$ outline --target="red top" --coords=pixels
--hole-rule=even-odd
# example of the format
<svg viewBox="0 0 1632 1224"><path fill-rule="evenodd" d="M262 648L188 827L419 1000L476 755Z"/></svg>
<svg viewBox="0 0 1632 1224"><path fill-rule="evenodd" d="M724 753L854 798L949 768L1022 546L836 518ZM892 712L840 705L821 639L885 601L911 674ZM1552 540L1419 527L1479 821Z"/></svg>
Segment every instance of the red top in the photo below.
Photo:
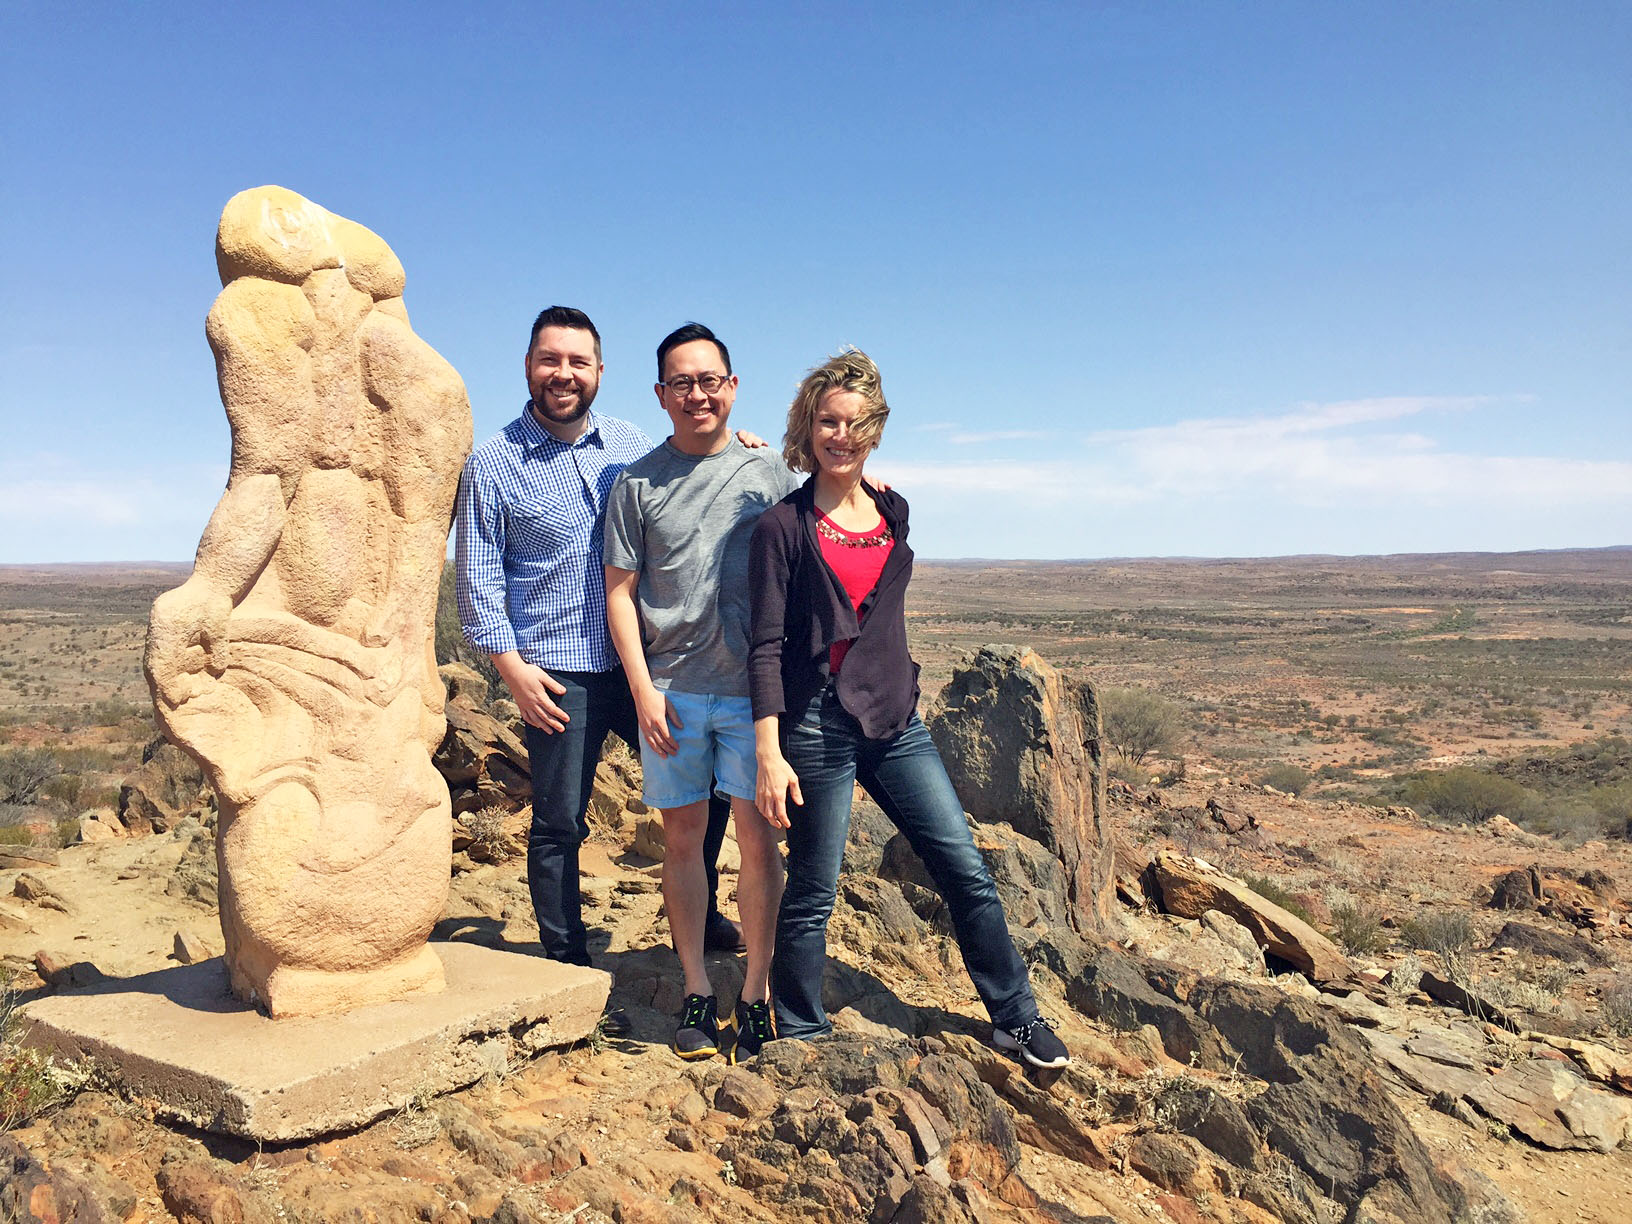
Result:
<svg viewBox="0 0 1632 1224"><path fill-rule="evenodd" d="M881 518L876 526L864 532L852 532L840 526L818 510L816 514L818 536L823 558L836 574L859 617L861 604L875 587L894 544L893 535ZM837 675L853 638L831 643L829 663L831 674Z"/></svg>

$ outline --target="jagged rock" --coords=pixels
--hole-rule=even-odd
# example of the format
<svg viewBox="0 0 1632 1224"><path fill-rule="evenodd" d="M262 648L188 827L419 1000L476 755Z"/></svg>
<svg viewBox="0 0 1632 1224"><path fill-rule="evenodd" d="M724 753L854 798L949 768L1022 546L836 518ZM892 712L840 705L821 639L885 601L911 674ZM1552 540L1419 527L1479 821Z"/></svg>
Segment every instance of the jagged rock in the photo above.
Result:
<svg viewBox="0 0 1632 1224"><path fill-rule="evenodd" d="M1510 920L1501 928L1490 944L1490 950L1507 948L1537 956L1580 964L1602 966L1612 963L1610 955L1600 947L1578 936L1560 934Z"/></svg>
<svg viewBox="0 0 1632 1224"><path fill-rule="evenodd" d="M1569 1055L1579 1069L1591 1079L1610 1085L1632 1095L1632 1056L1595 1043L1541 1032L1525 1031L1523 1037L1546 1045Z"/></svg>
<svg viewBox="0 0 1632 1224"><path fill-rule="evenodd" d="M447 729L433 757L433 764L451 786L472 786L490 800L497 794L497 800L512 808L531 801L531 786L528 759L524 742L503 723L461 696L451 700L445 706Z"/></svg>
<svg viewBox="0 0 1632 1224"><path fill-rule="evenodd" d="M166 833L189 815L199 816L215 808L215 797L198 762L162 736L148 743L143 752L141 765L122 781L118 801L118 818L126 830L134 834Z"/></svg>
<svg viewBox="0 0 1632 1224"><path fill-rule="evenodd" d="M1536 910L1541 894L1539 883L1533 871L1513 870L1503 875L1493 883L1490 908L1505 910Z"/></svg>
<svg viewBox="0 0 1632 1224"><path fill-rule="evenodd" d="M433 659L434 614L451 511L472 428L466 392L456 372L411 330L402 298L403 265L376 234L282 187L265 186L238 193L223 209L215 250L223 285L205 324L233 437L228 485L205 527L189 579L154 600L143 664L164 734L201 763L221 805L220 909L231 988L275 1017L332 1012L443 988L443 968L426 939L443 910L449 881L450 799L430 756L445 736L444 690Z"/></svg>
<svg viewBox="0 0 1632 1224"><path fill-rule="evenodd" d="M81 843L90 844L114 840L126 832L110 809L103 809L82 815L77 823L76 840Z"/></svg>
<svg viewBox="0 0 1632 1224"><path fill-rule="evenodd" d="M171 1151L161 1162L155 1178L165 1206L180 1224L275 1224L277 1215L246 1188L225 1162L189 1157L178 1151Z"/></svg>
<svg viewBox="0 0 1632 1224"><path fill-rule="evenodd" d="M1148 1180L1167 1190L1194 1190L1207 1188L1198 1184L1205 1165L1200 1155L1200 1146L1194 1139L1152 1131L1136 1137L1128 1151L1128 1165Z"/></svg>
<svg viewBox="0 0 1632 1224"><path fill-rule="evenodd" d="M1098 698L1091 684L1069 682L1032 650L1014 646L988 646L963 659L935 701L926 721L965 809L981 823L1006 822L1018 833L1040 842L1063 861L1072 923L1085 932L1101 932L1114 926L1113 838L1107 821Z"/></svg>
<svg viewBox="0 0 1632 1224"><path fill-rule="evenodd" d="M167 895L192 901L211 908L218 906L218 867L216 839L208 830L194 822L183 822L177 831L188 838L182 853L166 884L165 891Z"/></svg>
<svg viewBox="0 0 1632 1224"><path fill-rule="evenodd" d="M1066 900L1067 883L1060 859L1039 843L1002 823L971 824L972 837L993 876L1009 927L1042 933L1071 925ZM911 883L929 891L937 891L934 881L904 835L896 834L886 843L876 872L885 879Z"/></svg>
<svg viewBox="0 0 1632 1224"><path fill-rule="evenodd" d="M44 880L38 876L26 871L19 874L13 884L13 895L22 900L67 914L74 912L74 907Z"/></svg>
<svg viewBox="0 0 1632 1224"><path fill-rule="evenodd" d="M460 702L473 709L480 710L488 707L491 695L488 681L474 669L462 663L451 661L439 666L437 670L444 687L445 698L449 703Z"/></svg>
<svg viewBox="0 0 1632 1224"><path fill-rule="evenodd" d="M874 874L879 871L886 846L898 834L895 827L879 806L858 788L852 810L850 830L843 852L841 872L856 874Z"/></svg>
<svg viewBox="0 0 1632 1224"><path fill-rule="evenodd" d="M664 861L666 854L666 840L664 827L661 818L657 816L648 816L637 820L634 840L631 847L633 853L656 862Z"/></svg>
<svg viewBox="0 0 1632 1224"><path fill-rule="evenodd" d="M16 1224L115 1224L125 1214L111 1209L84 1178L69 1172L56 1161L49 1168L13 1137L0 1134L0 1220Z"/></svg>
<svg viewBox="0 0 1632 1224"><path fill-rule="evenodd" d="M740 1067L732 1067L721 1080L716 1090L714 1104L717 1110L743 1118L752 1118L769 1112L781 1099L777 1089L761 1077Z"/></svg>
<svg viewBox="0 0 1632 1224"><path fill-rule="evenodd" d="M1632 1137L1632 1100L1591 1088L1571 1066L1548 1059L1530 1059L1499 1070L1468 1090L1466 1097L1483 1114L1504 1123L1540 1146L1564 1150L1614 1151Z"/></svg>
<svg viewBox="0 0 1632 1224"><path fill-rule="evenodd" d="M1601 869L1588 869L1577 878L1578 883L1603 900L1610 902L1619 900L1618 887L1613 877Z"/></svg>
<svg viewBox="0 0 1632 1224"><path fill-rule="evenodd" d="M1067 998L1073 1007L1087 1016L1124 1031L1135 1031L1149 1024L1161 1035L1164 1051L1177 1062L1225 1071L1232 1062L1215 1034L1189 1005L1153 987L1150 977L1160 975L1157 966L1142 967L1116 948L1108 946L1099 950L1088 966L1067 984Z"/></svg>
<svg viewBox="0 0 1632 1224"><path fill-rule="evenodd" d="M197 964L220 954L206 941L190 931L177 931L174 936L171 958L183 965Z"/></svg>
<svg viewBox="0 0 1632 1224"><path fill-rule="evenodd" d="M36 953L34 960L35 969L42 980L53 987L64 988L74 988L88 986L106 980L107 975L90 961L72 961L65 957L42 949Z"/></svg>
<svg viewBox="0 0 1632 1224"><path fill-rule="evenodd" d="M720 1158L731 1161L741 1184L753 1188L758 1199L798 1218L819 1221L890 1220L906 1207L915 1185L926 1181L948 1191L960 1179L971 1178L990 1191L1002 1186L1019 1165L1020 1147L1007 1112L970 1065L933 1042L887 1042L837 1035L818 1044L779 1040L764 1047L754 1069L779 1092L781 1101L770 1115L747 1125L720 1147ZM924 1190L912 1202L966 1210L963 1198L941 1199Z"/></svg>
<svg viewBox="0 0 1632 1224"><path fill-rule="evenodd" d="M1206 805L1206 813L1228 833L1237 834L1256 827L1258 823L1255 815L1241 808L1237 800L1229 796L1219 794L1208 798Z"/></svg>
<svg viewBox="0 0 1632 1224"><path fill-rule="evenodd" d="M1328 1196L1351 1209L1368 1200L1373 1211L1389 1210L1401 1221L1437 1222L1453 1218L1467 1200L1460 1184L1442 1172L1383 1087L1368 1045L1315 1005L1268 987L1204 980L1189 995L1197 1011L1239 1053L1241 1069L1270 1085L1246 1104L1247 1114L1275 1150L1295 1162Z"/></svg>
<svg viewBox="0 0 1632 1224"><path fill-rule="evenodd" d="M1244 925L1266 952L1281 959L1318 983L1344 981L1352 974L1352 967L1336 945L1304 921L1262 897L1243 884L1201 860L1163 850L1150 865L1162 898L1163 909L1183 917L1198 918L1210 910L1219 910Z"/></svg>

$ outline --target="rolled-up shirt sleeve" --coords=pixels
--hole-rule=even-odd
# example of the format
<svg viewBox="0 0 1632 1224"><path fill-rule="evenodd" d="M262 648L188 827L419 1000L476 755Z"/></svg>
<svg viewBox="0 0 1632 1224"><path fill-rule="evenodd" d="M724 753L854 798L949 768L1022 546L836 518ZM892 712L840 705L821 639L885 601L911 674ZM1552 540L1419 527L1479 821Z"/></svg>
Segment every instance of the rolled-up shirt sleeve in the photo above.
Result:
<svg viewBox="0 0 1632 1224"><path fill-rule="evenodd" d="M519 645L507 613L507 584L504 563L506 536L504 509L499 484L479 466L476 455L471 457L462 473L457 502L455 536L456 595L462 632L472 647L490 656L516 650Z"/></svg>
<svg viewBox="0 0 1632 1224"><path fill-rule="evenodd" d="M786 713L782 665L790 574L788 544L785 531L776 514L767 512L758 522L751 538L749 560L750 618L749 685L754 720Z"/></svg>

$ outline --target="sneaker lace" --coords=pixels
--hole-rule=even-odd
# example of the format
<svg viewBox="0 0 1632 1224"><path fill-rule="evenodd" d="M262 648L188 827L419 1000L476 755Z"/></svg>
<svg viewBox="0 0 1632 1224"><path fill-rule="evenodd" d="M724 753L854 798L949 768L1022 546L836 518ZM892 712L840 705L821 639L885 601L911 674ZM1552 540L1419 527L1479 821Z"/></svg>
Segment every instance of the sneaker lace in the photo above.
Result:
<svg viewBox="0 0 1632 1224"><path fill-rule="evenodd" d="M774 1040L774 1034L770 1010L767 1002L761 1001L756 1003L748 1003L743 1005L744 1017L750 1030L756 1038L762 1041Z"/></svg>
<svg viewBox="0 0 1632 1224"><path fill-rule="evenodd" d="M1057 1029L1057 1024L1053 1021L1039 1014L1031 1021L1019 1026L1011 1031L1018 1045L1025 1046L1029 1044L1034 1029L1041 1027L1052 1031Z"/></svg>
<svg viewBox="0 0 1632 1224"><path fill-rule="evenodd" d="M682 1027L700 1027L705 1020L709 1009L709 1001L707 997L695 994L687 997L683 1004Z"/></svg>

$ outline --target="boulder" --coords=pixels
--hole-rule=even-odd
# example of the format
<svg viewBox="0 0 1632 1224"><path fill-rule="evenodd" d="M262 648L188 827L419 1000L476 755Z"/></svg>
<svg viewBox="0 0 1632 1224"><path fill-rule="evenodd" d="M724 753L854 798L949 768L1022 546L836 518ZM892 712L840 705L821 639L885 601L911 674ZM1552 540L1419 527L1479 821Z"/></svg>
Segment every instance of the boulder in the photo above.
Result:
<svg viewBox="0 0 1632 1224"><path fill-rule="evenodd" d="M1238 1054L1240 1070L1269 1083L1266 1089L1245 1102L1246 1113L1273 1149L1294 1162L1326 1195L1365 1218L1362 1207L1380 1218L1428 1224L1456 1218L1469 1201L1465 1187L1441 1170L1385 1089L1368 1045L1317 1005L1269 987L1213 980L1200 983L1189 995L1194 1008Z"/></svg>
<svg viewBox="0 0 1632 1224"><path fill-rule="evenodd" d="M1538 1145L1554 1149L1613 1152L1632 1137L1632 1099L1592 1088L1572 1066L1549 1059L1530 1059L1498 1070L1471 1088L1466 1097L1481 1113L1505 1124Z"/></svg>
<svg viewBox="0 0 1632 1224"><path fill-rule="evenodd" d="M1265 952L1282 960L1318 983L1339 982L1348 979L1353 968L1333 942L1300 919L1204 861L1165 850L1158 854L1151 867L1166 912L1197 919L1212 909L1223 912L1248 930Z"/></svg>
<svg viewBox="0 0 1632 1224"><path fill-rule="evenodd" d="M61 1161L43 1162L11 1136L0 1134L0 1219L18 1224L115 1224L121 1218L95 1192L87 1180L63 1169Z"/></svg>
<svg viewBox="0 0 1632 1224"><path fill-rule="evenodd" d="M1578 964L1603 966L1612 963L1612 957L1597 945L1577 935L1566 935L1510 920L1501 928L1490 944L1491 951L1508 948L1535 956Z"/></svg>
<svg viewBox="0 0 1632 1224"><path fill-rule="evenodd" d="M1018 833L1039 842L1063 861L1072 924L1086 933L1099 933L1114 926L1113 837L1107 820L1100 712L1092 684L1070 682L1031 649L1014 646L985 646L963 660L933 704L926 722L965 809L980 822L1006 822Z"/></svg>
<svg viewBox="0 0 1632 1224"><path fill-rule="evenodd" d="M139 834L169 831L189 815L200 815L214 808L214 795L199 764L183 750L161 736L144 748L141 765L122 781L118 802L118 818L126 830Z"/></svg>
<svg viewBox="0 0 1632 1224"><path fill-rule="evenodd" d="M1542 893L1534 871L1512 870L1499 877L1492 885L1490 908L1504 910L1536 910Z"/></svg>
<svg viewBox="0 0 1632 1224"><path fill-rule="evenodd" d="M1166 1055L1181 1063L1222 1071L1228 1069L1232 1061L1218 1038L1189 1005L1152 984L1165 979L1159 967L1137 963L1114 946L1101 948L1082 972L1067 983L1067 999L1079 1012L1117 1029L1132 1032L1151 1025L1160 1035Z"/></svg>

